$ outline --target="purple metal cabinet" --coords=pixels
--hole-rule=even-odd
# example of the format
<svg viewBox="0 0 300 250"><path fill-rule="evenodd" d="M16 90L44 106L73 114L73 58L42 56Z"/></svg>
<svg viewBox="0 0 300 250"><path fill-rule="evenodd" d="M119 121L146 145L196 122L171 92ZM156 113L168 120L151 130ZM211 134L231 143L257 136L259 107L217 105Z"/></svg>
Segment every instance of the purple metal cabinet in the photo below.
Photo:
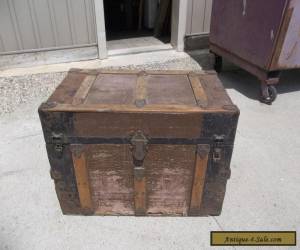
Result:
<svg viewBox="0 0 300 250"><path fill-rule="evenodd" d="M275 86L279 81L280 71L293 68L300 68L300 0L213 0L210 41L210 50L216 55L215 66L216 71L220 72L222 68L222 59L223 57L229 60L258 77L261 82L262 101L266 103L270 104L276 99L277 93Z"/></svg>

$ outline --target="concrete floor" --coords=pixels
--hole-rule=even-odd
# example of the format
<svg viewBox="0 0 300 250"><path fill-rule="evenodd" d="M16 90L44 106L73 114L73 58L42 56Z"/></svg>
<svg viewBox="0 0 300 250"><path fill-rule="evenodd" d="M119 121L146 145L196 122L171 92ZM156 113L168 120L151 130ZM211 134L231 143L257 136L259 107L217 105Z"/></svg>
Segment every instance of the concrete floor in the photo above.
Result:
<svg viewBox="0 0 300 250"><path fill-rule="evenodd" d="M170 43L165 43L158 39L152 36L147 36L145 37L131 38L107 41L107 45L108 53L109 56L114 55L126 55L139 52L141 51L146 52L151 52L161 50L172 50L173 48Z"/></svg>
<svg viewBox="0 0 300 250"><path fill-rule="evenodd" d="M278 87L279 95L277 100L271 107L257 102L259 85L256 79L243 71L229 71L221 74L220 78L232 99L240 107L241 113L231 167L232 175L229 181L222 214L218 217L198 218L146 218L124 217L96 217L62 216L52 182L49 175L49 167L37 111L38 106L45 96L35 97L27 103L21 105L12 113L4 114L0 116L0 223L0 249L129 249L209 249L210 230L300 230L300 163L300 71L285 72ZM206 67L207 57L200 53L192 53L193 57ZM169 68L180 66L180 61L174 67L169 64ZM262 249L281 249L275 247ZM185 67L190 66L185 61ZM248 249L260 249L254 247Z"/></svg>

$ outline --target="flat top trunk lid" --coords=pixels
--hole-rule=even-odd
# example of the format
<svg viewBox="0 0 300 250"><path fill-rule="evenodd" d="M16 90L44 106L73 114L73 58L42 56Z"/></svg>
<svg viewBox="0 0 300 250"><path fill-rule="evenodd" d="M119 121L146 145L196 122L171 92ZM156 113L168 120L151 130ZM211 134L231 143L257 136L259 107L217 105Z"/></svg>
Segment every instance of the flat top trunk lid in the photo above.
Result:
<svg viewBox="0 0 300 250"><path fill-rule="evenodd" d="M147 136L153 138L176 138L195 139L199 138L202 132L203 117L207 114L214 113L222 114L229 113L239 113L238 109L231 101L218 78L214 72L161 71L127 71L71 70L67 76L50 97L47 102L41 105L39 110L44 129L45 139L48 130L69 138L128 138L139 129Z"/></svg>
<svg viewBox="0 0 300 250"><path fill-rule="evenodd" d="M151 112L155 111L162 112L205 112L205 110L216 111L226 111L228 107L233 105L230 99L226 93L221 83L214 72L161 71L112 71L90 70L82 70L72 69L62 83L60 84L42 108L51 111L95 112L119 111L120 112Z"/></svg>

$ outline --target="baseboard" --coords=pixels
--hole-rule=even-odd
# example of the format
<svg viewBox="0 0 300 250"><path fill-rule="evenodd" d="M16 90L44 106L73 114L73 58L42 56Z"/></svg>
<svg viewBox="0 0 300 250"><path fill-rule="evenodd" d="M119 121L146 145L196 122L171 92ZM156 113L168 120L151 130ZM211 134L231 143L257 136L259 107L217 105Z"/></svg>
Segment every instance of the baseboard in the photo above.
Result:
<svg viewBox="0 0 300 250"><path fill-rule="evenodd" d="M6 55L0 56L0 70L12 68L27 67L50 64L61 63L87 60L89 60L98 58L98 50L96 46L90 46L92 47L75 48L65 49L61 49L49 51L45 51L25 53Z"/></svg>
<svg viewBox="0 0 300 250"><path fill-rule="evenodd" d="M207 49L209 46L209 34L201 34L197 35L193 35L187 36L185 38L185 50L187 51L201 49Z"/></svg>

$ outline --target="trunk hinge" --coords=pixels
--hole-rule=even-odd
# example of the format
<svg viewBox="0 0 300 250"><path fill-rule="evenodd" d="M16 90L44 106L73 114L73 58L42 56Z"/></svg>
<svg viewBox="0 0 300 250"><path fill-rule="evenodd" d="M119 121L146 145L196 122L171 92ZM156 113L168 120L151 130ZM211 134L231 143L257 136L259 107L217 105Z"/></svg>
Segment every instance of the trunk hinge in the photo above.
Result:
<svg viewBox="0 0 300 250"><path fill-rule="evenodd" d="M53 132L52 134L51 141L54 146L54 148L55 152L59 155L62 155L64 147L65 142L64 135L61 133L57 133Z"/></svg>
<svg viewBox="0 0 300 250"><path fill-rule="evenodd" d="M213 153L213 157L212 157L214 162L219 162L223 160L224 160L224 152L225 140L225 136L223 135L215 135L214 138Z"/></svg>
<svg viewBox="0 0 300 250"><path fill-rule="evenodd" d="M231 174L230 168L227 165L226 167L225 150L225 136L223 135L215 135L214 138L214 142L212 156L213 163L215 172L220 178L229 179Z"/></svg>

